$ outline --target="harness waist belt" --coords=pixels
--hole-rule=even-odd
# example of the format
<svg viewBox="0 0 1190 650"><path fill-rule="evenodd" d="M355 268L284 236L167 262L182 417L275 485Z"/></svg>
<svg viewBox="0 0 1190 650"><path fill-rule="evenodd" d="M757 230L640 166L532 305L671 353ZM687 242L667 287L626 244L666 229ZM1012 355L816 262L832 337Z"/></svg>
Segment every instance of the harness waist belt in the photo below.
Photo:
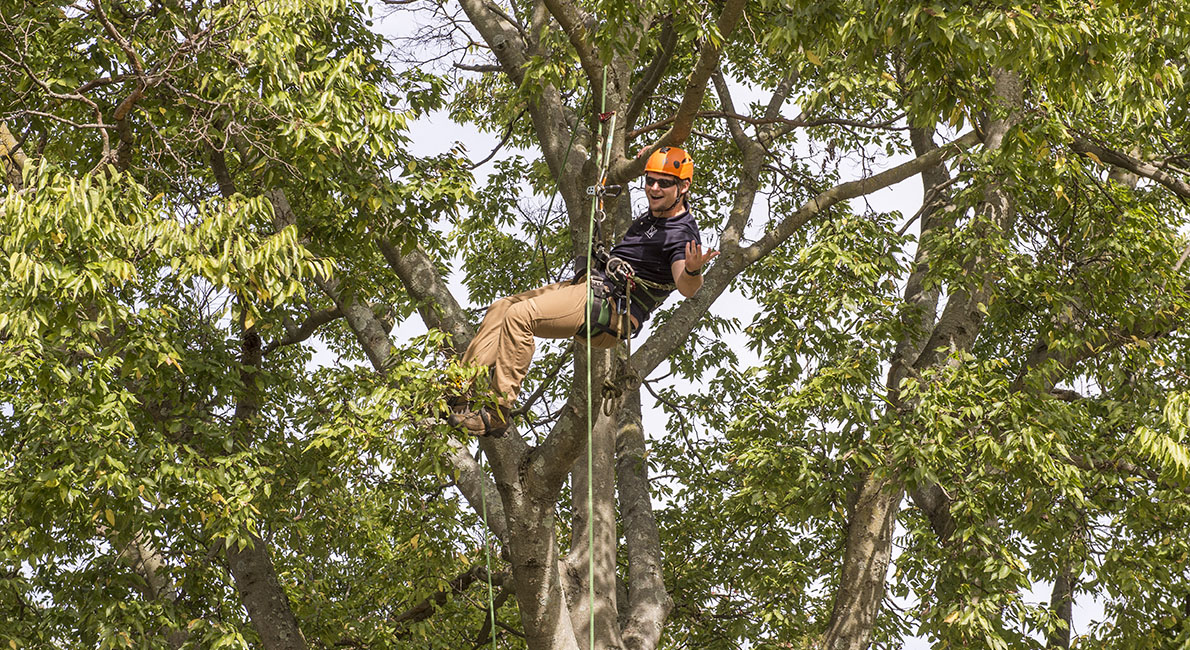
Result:
<svg viewBox="0 0 1190 650"><path fill-rule="evenodd" d="M598 247L593 253L594 268L592 276L593 303L590 311L592 323L584 323L576 335L585 336L589 325L593 333L610 333L626 340L637 333L627 334L630 329L630 303L638 307L643 314L642 322L665 298L676 287L671 284L665 285L649 281L639 277L629 262L617 257L608 255L605 249ZM618 315L622 320L622 327L612 328L612 320ZM573 279L574 284L582 281L586 274L581 272Z"/></svg>

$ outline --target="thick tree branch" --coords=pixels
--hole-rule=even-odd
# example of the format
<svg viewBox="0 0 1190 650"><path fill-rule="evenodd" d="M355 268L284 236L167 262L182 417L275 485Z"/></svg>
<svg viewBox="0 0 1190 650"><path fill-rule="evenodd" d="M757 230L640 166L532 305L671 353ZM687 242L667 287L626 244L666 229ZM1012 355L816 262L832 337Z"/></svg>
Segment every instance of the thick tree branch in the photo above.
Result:
<svg viewBox="0 0 1190 650"><path fill-rule="evenodd" d="M876 620L883 598L887 569L891 556L893 533L903 492L885 479L870 472L863 476L852 507L848 513L847 536L839 583L827 629L819 643L821 647L837 650L857 650L869 647Z"/></svg>
<svg viewBox="0 0 1190 650"><path fill-rule="evenodd" d="M793 85L797 80L799 76L796 71L791 73L780 81L775 89L764 114L763 120L777 120L780 116L780 111L793 89Z"/></svg>
<svg viewBox="0 0 1190 650"><path fill-rule="evenodd" d="M305 650L307 645L270 556L267 543L257 534L245 529L241 531L243 543L224 541L228 566L234 578L237 591L265 650ZM241 445L254 445L256 421L261 407L261 397L256 375L261 367L262 355L260 336L248 327L242 334L241 353L240 392L237 396L233 418Z"/></svg>
<svg viewBox="0 0 1190 650"><path fill-rule="evenodd" d="M277 577L277 573L264 540L252 533L246 533L250 545L240 548L236 543L228 544L226 550L227 561L235 580L237 590L261 641L262 647L268 650L305 650L307 646L284 590Z"/></svg>
<svg viewBox="0 0 1190 650"><path fill-rule="evenodd" d="M122 83L131 79L138 79L137 75L129 74L121 74L108 77L103 77L91 80L81 85L73 91L75 94L80 95L96 88L108 85Z"/></svg>
<svg viewBox="0 0 1190 650"><path fill-rule="evenodd" d="M455 484L476 513L487 512L487 525L493 536L504 544L508 544L508 523L504 508L494 481L481 467L464 443L453 439L449 439L449 460L457 473Z"/></svg>
<svg viewBox="0 0 1190 650"><path fill-rule="evenodd" d="M227 166L226 158L223 149L217 148L213 144L208 144L208 156L211 168L216 180L221 196L228 198L235 194L236 190L235 184Z"/></svg>
<svg viewBox="0 0 1190 650"><path fill-rule="evenodd" d="M105 30L112 39L124 53L129 63L140 77L145 75L145 66L139 55L132 47L128 41L122 36L111 22L103 9L102 4L99 0L92 0L92 5L96 17L103 26Z"/></svg>
<svg viewBox="0 0 1190 650"><path fill-rule="evenodd" d="M433 615L437 608L444 604L453 595L462 594L477 581L486 581L492 579L484 565L476 564L468 570L452 579L441 589L410 608L391 618L395 623L411 623L424 620Z"/></svg>
<svg viewBox="0 0 1190 650"><path fill-rule="evenodd" d="M986 272L979 272L989 261L983 254L975 254L965 263L973 278L983 276L979 284L973 288L954 287L944 310L918 358L912 365L919 370L934 365L949 350L965 350L974 342L984 315L979 306L986 304L991 288L991 279ZM994 108L1004 114L989 123L984 139L984 147L991 151L998 150L1009 132L1019 120L1019 113L1023 100L1023 86L1019 76L1010 71L998 69L993 71L994 87ZM1010 193L1005 182L997 180L988 185L977 211L978 217L974 226L982 231L994 228L1002 232L1011 232L1015 218L1015 211Z"/></svg>
<svg viewBox="0 0 1190 650"><path fill-rule="evenodd" d="M1062 622L1061 626L1055 629L1048 635L1047 644L1049 648L1057 648L1066 649L1070 648L1072 619L1072 608L1076 578L1069 560L1062 560L1060 564L1059 572L1055 579L1051 597L1050 607Z"/></svg>
<svg viewBox="0 0 1190 650"><path fill-rule="evenodd" d="M145 97L144 86L136 89L125 98L117 108L113 115L119 141L114 154L114 160L116 168L121 171L126 171L132 166L132 150L134 142L131 120L127 119L129 114L138 102Z"/></svg>
<svg viewBox="0 0 1190 650"><path fill-rule="evenodd" d="M941 361L943 349L964 350L972 344L978 331L982 315L977 305L985 300L991 281L985 278L974 293L962 288L954 290L941 317L937 316L938 290L924 292L922 286L923 278L928 269L928 249L936 232L947 232L953 225L955 217L943 213L936 219L936 207L924 208L923 228L914 268L905 289L905 300L910 309L906 316L917 320L908 324L905 337L899 343L888 374L887 384L890 403L900 406L899 388L902 380L915 368L919 370ZM916 487L911 495L915 504L927 517L940 544L949 544L956 527L950 508L951 499L940 485L932 483ZM1016 121L1021 99L1021 85L1015 74L996 71L996 98L1005 115L990 124L985 139L985 146L996 150ZM985 192L979 211L984 218L979 227L986 228L990 222L998 228L1009 229L1014 214L1009 194L1002 183L993 182ZM932 196L949 182L945 169L939 166L926 171L930 176L922 178L927 188L924 202L936 202ZM931 132L914 128L911 132L913 146L918 153L933 146ZM967 263L973 275L984 262L977 256Z"/></svg>
<svg viewBox="0 0 1190 650"><path fill-rule="evenodd" d="M930 523L931 528L941 547L949 543L956 528L956 524L950 511L951 499L944 489L937 483L931 483L915 489L911 495L915 506L925 514Z"/></svg>
<svg viewBox="0 0 1190 650"><path fill-rule="evenodd" d="M942 363L948 351L968 349L974 342L982 323L981 303L987 302L991 287L991 274L983 268L989 260L977 253L966 262L966 268L980 283L973 289L964 286L953 287L947 305L911 367L921 370ZM1023 98L1023 85L1018 75L1010 71L997 69L993 71L994 88L991 108L997 116L986 126L984 147L993 152L1000 148L1008 134L1018 121ZM1007 180L995 179L986 186L973 226L979 236L1012 230L1015 219L1015 209ZM919 487L913 494L914 500L928 517L935 534L943 545L949 542L955 529L950 498L938 484ZM889 377L890 402L900 407L898 388L910 365L909 353L911 348L916 348L916 340L898 346L898 352L906 355L895 359ZM847 611L847 603L837 600L832 618L843 626L854 625L862 617L874 617L880 603L868 603L869 609L858 614ZM870 580L877 572L882 576L887 567L887 559L864 576ZM863 637L854 639L866 644L872 634L869 623ZM938 597L944 601L959 597L952 593L940 593ZM834 621L828 635L828 643L834 643ZM880 554L890 550L889 545L881 545ZM980 554L969 549L960 549L960 553ZM915 147L928 146L924 141L914 142ZM848 557L850 557L852 539L849 535ZM872 482L870 476L864 484Z"/></svg>
<svg viewBox="0 0 1190 650"><path fill-rule="evenodd" d="M148 601L160 601L171 604L178 600L177 588L163 574L165 563L163 556L154 546L148 536L142 533L136 533L121 553L121 556L143 580L142 595ZM165 634L165 638L170 648L177 649L183 647L189 636L187 629L175 629Z"/></svg>
<svg viewBox="0 0 1190 650"><path fill-rule="evenodd" d="M391 366L393 347L388 336L388 332L374 312L373 306L365 299L352 296L343 291L340 283L333 279L317 277L315 282L323 292L335 303L336 309L342 313L350 328L356 336L373 367L382 371Z"/></svg>
<svg viewBox="0 0 1190 650"><path fill-rule="evenodd" d="M583 180L577 172L588 157L584 145L576 139L572 148L567 146L571 140L570 128L582 128L581 120L572 127L558 89L549 84L534 85L536 95L527 105L545 160L558 184L569 213L580 214L583 194ZM491 4L482 0L460 0L460 4L471 22L494 53L503 70L514 84L520 86L525 84L525 67L529 61L526 55L527 45L519 32L491 10Z"/></svg>
<svg viewBox="0 0 1190 650"><path fill-rule="evenodd" d="M413 299L427 327L438 329L450 334L452 347L460 355L466 348L474 334L467 314L454 297L429 256L421 248L415 248L404 255L390 242L382 238L377 240L377 245L385 259L401 280L406 290Z"/></svg>
<svg viewBox="0 0 1190 650"><path fill-rule="evenodd" d="M599 418L600 388L593 388L593 393L587 392L585 355L576 355L576 367L566 405L562 407L559 420L545 440L537 447L531 450L525 464L525 479L530 485L539 486L547 493L552 493L561 487L576 459L582 454L586 444L585 435L587 423L586 411L588 395L595 399L595 416ZM609 355L607 351L593 350L593 361L592 376L597 383L604 374L601 370L607 367Z"/></svg>
<svg viewBox="0 0 1190 650"><path fill-rule="evenodd" d="M571 44L587 77L590 89L599 89L603 83L602 64L598 54L590 40L591 32L595 24L594 18L569 0L544 0L544 4L565 33Z"/></svg>
<svg viewBox="0 0 1190 650"><path fill-rule="evenodd" d="M456 345L464 347L472 335L464 313L447 290L428 258L418 250L407 256L401 256L386 242L381 245L387 249L386 258L393 256L390 260L412 294L421 299L427 299L421 312L429 327L439 327L455 336ZM382 373L389 367L393 347L388 336L388 330L366 301L356 301L342 294L338 281L319 277L315 282L336 305L336 310L342 314L376 371ZM449 457L458 474L457 485L474 510L480 512L481 499L488 495L497 495L496 486L480 468L463 443L451 439ZM488 524L494 535L503 541L507 536L507 523L500 499L487 499ZM267 193L280 224L296 223L296 219L283 191L275 190ZM442 320L430 304L436 300L447 316ZM523 441L513 437L512 450L524 447Z"/></svg>
<svg viewBox="0 0 1190 650"><path fill-rule="evenodd" d="M501 7L497 4L489 2L488 7L489 11L501 18L510 25L516 29L523 42L527 43L529 40L522 24L512 16L511 16Z"/></svg>
<svg viewBox="0 0 1190 650"><path fill-rule="evenodd" d="M695 115L702 103L707 81L718 65L722 49L722 44L727 41L743 16L746 0L727 0L716 24L717 34L704 40L696 63L688 78L682 98L678 108L675 112L675 120L673 126L660 140L662 144L678 145L684 142L690 133Z"/></svg>
<svg viewBox="0 0 1190 650"><path fill-rule="evenodd" d="M935 166L947 159L956 155L979 142L979 135L973 131L943 146L893 168L866 178L843 183L818 194L785 220L744 251L749 264L756 261L771 251L813 217L841 202L869 194L907 179Z"/></svg>
<svg viewBox="0 0 1190 650"><path fill-rule="evenodd" d="M726 81L721 71L717 69L711 77L721 105L724 109L721 113L726 119L730 133L738 149L742 151L746 149L752 141L745 133L740 124L742 116L738 116Z"/></svg>
<svg viewBox="0 0 1190 650"><path fill-rule="evenodd" d="M1023 368L1010 387L1014 392L1028 389L1069 401L1079 396L1072 391L1058 390L1054 387L1078 364L1106 353L1133 343L1138 340L1151 341L1173 334L1184 320L1178 311L1170 311L1152 319L1139 319L1131 328L1114 330L1094 330L1078 345L1068 348L1054 348L1040 341L1034 344L1026 358Z"/></svg>
<svg viewBox="0 0 1190 650"><path fill-rule="evenodd" d="M921 229L913 267L903 292L906 309L903 319L905 331L894 353L886 384L890 403L900 404L899 388L911 365L918 357L937 319L939 288L925 289L924 281L930 265L929 254L938 233L945 233L954 222L953 212L940 211L942 190L952 181L945 165L941 163L922 172L923 204L921 210ZM944 544L950 540L956 525L950 511L950 498L939 484L932 483L915 488L911 494L914 504L926 515L937 538ZM933 139L933 129L914 128L910 132L911 143L917 156L924 155L936 149Z"/></svg>
<svg viewBox="0 0 1190 650"><path fill-rule="evenodd" d="M890 369L887 384L891 399L895 402L899 385L911 365L919 356L937 319L938 288L924 289L925 277L930 265L930 251L938 234L946 232L954 221L954 212L942 213L941 191L950 183L950 174L943 163L922 171L923 201L921 212L921 227L912 271L906 283L903 300L908 308L905 314L905 334L898 343ZM910 130L911 143L917 156L926 155L937 148L933 141L933 129L919 129Z"/></svg>
<svg viewBox="0 0 1190 650"><path fill-rule="evenodd" d="M132 540L127 543L121 553L121 557L127 561L138 575L143 579L142 594L147 601L162 599L169 602L175 601L177 595L173 585L160 574L165 565L164 559L154 547L151 540L145 535L139 532L134 535Z"/></svg>
<svg viewBox="0 0 1190 650"><path fill-rule="evenodd" d="M1151 179L1170 190L1183 199L1190 199L1190 183L1178 178L1156 166L1129 155L1106 148L1080 136L1075 136L1070 145L1072 150L1080 154L1093 156L1101 162L1118 167L1140 176Z"/></svg>
<svg viewBox="0 0 1190 650"><path fill-rule="evenodd" d="M392 348L387 332L366 301L351 300L343 296L336 282L324 279L316 279L319 286L336 303L375 369L383 374L390 365ZM503 509L498 498L494 498L498 493L495 486L472 457L463 443L452 440L450 444L450 460L458 473L457 484L460 490L476 512L487 511L489 527L498 539L506 539L507 526ZM514 436L505 441L510 450L524 448L524 442ZM490 440L488 453L494 460L504 455L494 456Z"/></svg>
<svg viewBox="0 0 1190 650"><path fill-rule="evenodd" d="M756 140L747 137L742 128L732 130L733 138L742 155L741 169L732 208L721 236L721 245L724 251L736 252L746 227L759 187L759 175L768 155L767 148L780 134L783 129L760 125ZM765 119L775 119L792 88L796 75L790 75L781 81L771 98L765 114ZM719 92L721 101L729 113L735 111L725 80L720 73L716 78L716 88Z"/></svg>
<svg viewBox="0 0 1190 650"><path fill-rule="evenodd" d="M634 178L642 174L649 155L662 146L683 144L690 135L696 115L702 103L706 90L706 83L718 65L722 50L722 44L726 42L743 17L746 0L726 0L723 10L716 22L717 36L703 40L698 59L686 82L682 99L674 113L672 127L639 157L617 161L609 175L614 179L625 179ZM640 130L625 136L625 141L631 140Z"/></svg>

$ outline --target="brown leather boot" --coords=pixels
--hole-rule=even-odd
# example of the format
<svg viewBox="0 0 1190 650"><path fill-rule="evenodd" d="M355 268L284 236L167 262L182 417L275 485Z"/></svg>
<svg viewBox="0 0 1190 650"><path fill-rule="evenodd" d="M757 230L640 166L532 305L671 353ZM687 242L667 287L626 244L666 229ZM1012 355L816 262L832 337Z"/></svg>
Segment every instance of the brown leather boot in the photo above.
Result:
<svg viewBox="0 0 1190 650"><path fill-rule="evenodd" d="M469 434L477 437L490 436L496 438L503 437L509 425L510 411L507 407L502 406L495 409L488 406L480 407L474 404L465 404L456 407L448 418L449 424L464 431Z"/></svg>

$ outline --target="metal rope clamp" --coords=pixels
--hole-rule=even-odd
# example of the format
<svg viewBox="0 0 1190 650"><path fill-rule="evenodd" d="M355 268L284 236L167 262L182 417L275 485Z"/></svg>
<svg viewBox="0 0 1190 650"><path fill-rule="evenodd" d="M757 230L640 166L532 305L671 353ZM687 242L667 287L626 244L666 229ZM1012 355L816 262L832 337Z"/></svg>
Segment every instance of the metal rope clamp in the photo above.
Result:
<svg viewBox="0 0 1190 650"><path fill-rule="evenodd" d="M618 257L610 256L605 267L605 272L607 276L620 283L626 286L627 283L634 274L634 270L630 263Z"/></svg>
<svg viewBox="0 0 1190 650"><path fill-rule="evenodd" d="M597 186L589 186L585 189L588 196L611 197L618 197L622 191L622 186L618 185L601 185Z"/></svg>
<svg viewBox="0 0 1190 650"><path fill-rule="evenodd" d="M632 289L632 279L634 275L634 270L630 263L620 258L611 256L606 263L604 270L606 277L624 290L615 292L613 303L618 313L625 316L628 312L629 306L629 296Z"/></svg>

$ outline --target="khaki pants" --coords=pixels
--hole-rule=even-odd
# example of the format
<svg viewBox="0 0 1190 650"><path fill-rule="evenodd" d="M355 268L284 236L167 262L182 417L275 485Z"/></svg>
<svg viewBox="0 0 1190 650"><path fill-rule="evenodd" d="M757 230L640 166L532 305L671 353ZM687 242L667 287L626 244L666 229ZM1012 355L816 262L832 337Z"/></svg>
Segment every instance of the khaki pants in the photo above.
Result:
<svg viewBox="0 0 1190 650"><path fill-rule="evenodd" d="M575 284L562 282L503 298L490 306L477 333L464 353L463 363L489 367L492 387L502 406L511 407L519 392L522 382L528 371L535 348L534 337L551 338L573 338L585 344L587 338L574 336L585 321L587 290L586 282ZM605 333L592 337L591 346L597 348L611 348L619 341L615 336ZM616 318L612 321L618 324L622 319Z"/></svg>

